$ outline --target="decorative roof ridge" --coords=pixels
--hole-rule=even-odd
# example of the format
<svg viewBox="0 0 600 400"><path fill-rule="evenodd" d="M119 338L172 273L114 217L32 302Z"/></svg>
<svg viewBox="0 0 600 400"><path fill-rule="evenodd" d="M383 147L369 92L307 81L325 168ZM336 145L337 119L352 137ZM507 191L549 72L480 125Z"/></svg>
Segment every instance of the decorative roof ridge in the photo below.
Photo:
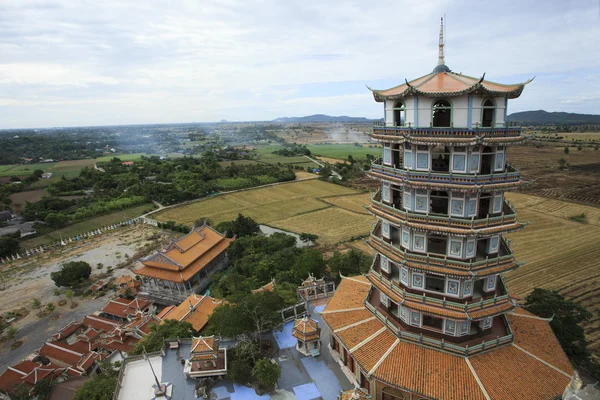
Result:
<svg viewBox="0 0 600 400"><path fill-rule="evenodd" d="M25 377L29 374L10 366L9 365L7 369L17 373L24 376Z"/></svg>
<svg viewBox="0 0 600 400"><path fill-rule="evenodd" d="M367 374L368 377L372 376L373 374L377 369L385 360L389 355L396 347L400 342L400 338L396 338L395 342L386 351L383 355Z"/></svg>
<svg viewBox="0 0 600 400"><path fill-rule="evenodd" d="M334 330L334 333L336 333L355 327L364 323L369 322L376 319L375 315L370 317L351 324Z"/></svg>
<svg viewBox="0 0 600 400"><path fill-rule="evenodd" d="M464 357L465 361L466 361L467 365L471 372L479 387L482 392L482 393L487 400L491 400L491 399L479 377L471 363L468 357Z"/></svg>
<svg viewBox="0 0 600 400"><path fill-rule="evenodd" d="M75 355L82 356L84 355L84 353L80 353L70 349L63 347L57 345L51 342L45 342L45 344L51 347L65 351L71 353Z"/></svg>
<svg viewBox="0 0 600 400"><path fill-rule="evenodd" d="M321 311L321 314L328 314L342 312L346 312L363 310L365 309L364 305L363 307L350 308L346 309L334 310L327 310Z"/></svg>
<svg viewBox="0 0 600 400"><path fill-rule="evenodd" d="M192 352L202 343L204 343L210 351L214 351L214 350L213 346L210 346L206 341L206 339L213 339L213 345L215 340L214 337L215 337L213 334L212 336L208 336L204 337L205 336L200 336L196 338L195 337L192 339L197 339L197 341L194 347L191 348L190 352Z"/></svg>
<svg viewBox="0 0 600 400"><path fill-rule="evenodd" d="M340 274L339 274L342 279L346 279L359 283L365 284L370 286L371 284L369 282L365 282L357 279L354 279L354 277L347 277L341 274L341 271ZM361 274L357 276L366 276Z"/></svg>
<svg viewBox="0 0 600 400"><path fill-rule="evenodd" d="M152 261L156 258L163 258L169 263L178 267L181 267L181 265L173 260L169 257L165 255L162 251L159 251L151 255L141 259L142 263L145 261ZM165 252L167 251L166 249Z"/></svg>
<svg viewBox="0 0 600 400"><path fill-rule="evenodd" d="M572 378L572 376L546 361L530 352L519 346L513 342L512 345L516 348L521 351L540 362L549 367L555 370L565 376L569 378Z"/></svg>

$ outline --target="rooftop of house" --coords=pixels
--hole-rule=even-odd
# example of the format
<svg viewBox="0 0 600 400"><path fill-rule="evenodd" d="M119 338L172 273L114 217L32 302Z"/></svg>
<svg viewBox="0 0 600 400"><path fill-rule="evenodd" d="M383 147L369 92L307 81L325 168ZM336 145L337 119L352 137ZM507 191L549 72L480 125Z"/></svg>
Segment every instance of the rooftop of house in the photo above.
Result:
<svg viewBox="0 0 600 400"><path fill-rule="evenodd" d="M184 301L175 307L165 309L159 314L163 320L171 320L186 321L191 323L195 331L200 331L206 324L210 316L214 310L225 301L213 298L209 296L205 295L192 294Z"/></svg>
<svg viewBox="0 0 600 400"><path fill-rule="evenodd" d="M167 248L141 260L143 267L133 271L139 275L177 282L183 282L187 281L228 248L233 239L229 239L207 225L204 225L198 228L194 227L191 232L176 241L172 241Z"/></svg>
<svg viewBox="0 0 600 400"><path fill-rule="evenodd" d="M137 298L130 300L123 298L117 298L112 300L111 300L102 308L101 312L106 314L113 315L118 317L127 319L129 316L137 314L138 312L147 310L152 304L152 302L146 299L142 298Z"/></svg>
<svg viewBox="0 0 600 400"><path fill-rule="evenodd" d="M374 378L397 388L408 388L424 396L434 398L466 398L476 400L506 400L518 398L552 398L561 395L575 372L547 322L519 308L507 316L514 334L514 343L467 358L401 340L367 310L363 303L372 285L364 276L343 278L334 295L321 314L325 322L347 348L363 370L370 372Z"/></svg>
<svg viewBox="0 0 600 400"><path fill-rule="evenodd" d="M6 393L12 392L16 386L23 384L32 387L39 381L48 377L52 377L60 375L65 372L65 368L54 365L52 363L45 365L28 360L26 360L18 364L9 367L4 373L0 375L0 391Z"/></svg>

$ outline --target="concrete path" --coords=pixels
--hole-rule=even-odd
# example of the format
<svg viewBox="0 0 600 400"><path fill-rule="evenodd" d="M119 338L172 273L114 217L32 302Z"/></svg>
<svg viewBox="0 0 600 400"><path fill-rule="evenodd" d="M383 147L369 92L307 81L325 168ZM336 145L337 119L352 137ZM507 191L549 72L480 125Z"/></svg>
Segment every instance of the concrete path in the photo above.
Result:
<svg viewBox="0 0 600 400"><path fill-rule="evenodd" d="M322 167L326 166L319 160L306 155L305 156L303 156L315 163L321 167ZM337 179L341 180L342 178L340 174L332 170L332 175L334 175Z"/></svg>

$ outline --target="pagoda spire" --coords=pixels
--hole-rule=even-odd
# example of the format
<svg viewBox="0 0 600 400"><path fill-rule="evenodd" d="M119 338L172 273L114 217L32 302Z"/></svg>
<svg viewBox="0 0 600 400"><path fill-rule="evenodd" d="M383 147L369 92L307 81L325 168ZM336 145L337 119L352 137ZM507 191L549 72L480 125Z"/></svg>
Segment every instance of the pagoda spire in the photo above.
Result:
<svg viewBox="0 0 600 400"><path fill-rule="evenodd" d="M439 50L438 61L438 65L445 65L444 58L444 38L443 25L444 21L442 16L441 20L439 38Z"/></svg>

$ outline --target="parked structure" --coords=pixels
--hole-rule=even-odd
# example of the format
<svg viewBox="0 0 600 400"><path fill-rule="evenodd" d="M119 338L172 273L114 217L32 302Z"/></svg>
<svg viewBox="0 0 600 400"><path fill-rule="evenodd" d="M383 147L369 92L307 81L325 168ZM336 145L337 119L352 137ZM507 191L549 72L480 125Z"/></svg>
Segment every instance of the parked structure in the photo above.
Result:
<svg viewBox="0 0 600 400"><path fill-rule="evenodd" d="M344 278L322 314L329 328L332 353L356 380L355 384L363 388L375 399L392 400L409 399L547 399L560 397L575 372L546 321L516 307L500 275L520 266L502 235L522 228L514 210L504 199L504 192L524 185L518 171L505 162L507 146L523 141L520 129L505 126L508 99L519 97L526 83L503 85L451 72L444 62L441 30L438 63L432 73L388 90L373 90L374 100L385 103L385 123L375 127L371 138L383 144L383 161L373 165L371 175L383 182L368 210L379 220L370 235L369 244L378 253L367 276Z"/></svg>
<svg viewBox="0 0 600 400"><path fill-rule="evenodd" d="M233 239L229 239L207 225L198 228L193 227L190 233L176 241L172 241L167 248L141 260L143 266L133 272L142 277L141 293L158 303L169 305L179 304L192 294L199 293L209 285L211 275L223 269L228 263L226 251Z"/></svg>

